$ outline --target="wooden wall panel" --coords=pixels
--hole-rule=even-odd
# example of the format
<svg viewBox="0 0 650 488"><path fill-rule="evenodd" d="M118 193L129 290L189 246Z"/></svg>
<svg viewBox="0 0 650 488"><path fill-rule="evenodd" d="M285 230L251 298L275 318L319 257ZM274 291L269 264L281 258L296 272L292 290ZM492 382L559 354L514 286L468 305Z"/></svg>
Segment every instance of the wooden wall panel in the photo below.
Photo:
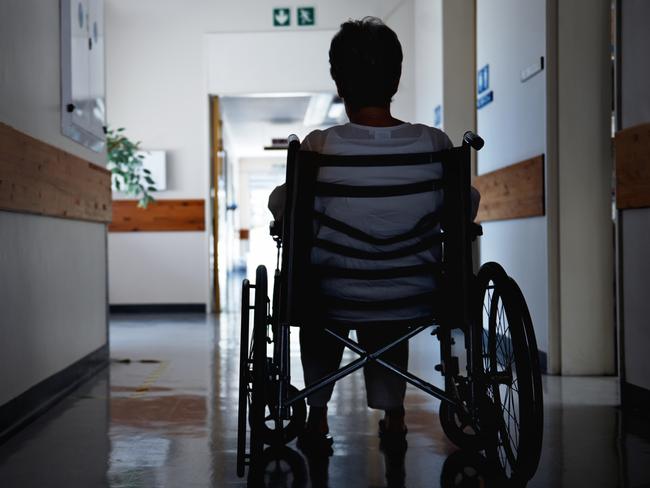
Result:
<svg viewBox="0 0 650 488"><path fill-rule="evenodd" d="M167 231L205 231L205 203L203 199L186 200L158 199L145 209L137 207L137 200L113 200L113 220L109 226L109 232Z"/></svg>
<svg viewBox="0 0 650 488"><path fill-rule="evenodd" d="M645 208L650 207L650 123L628 128L618 132L615 137L616 194L616 201L618 209L637 208Z"/></svg>
<svg viewBox="0 0 650 488"><path fill-rule="evenodd" d="M481 199L477 221L488 221L532 217L545 215L544 157L541 155L474 178L473 184L481 194Z"/></svg>
<svg viewBox="0 0 650 488"><path fill-rule="evenodd" d="M0 209L74 219L102 222L111 222L111 176L108 170L20 132L7 125L0 123Z"/></svg>

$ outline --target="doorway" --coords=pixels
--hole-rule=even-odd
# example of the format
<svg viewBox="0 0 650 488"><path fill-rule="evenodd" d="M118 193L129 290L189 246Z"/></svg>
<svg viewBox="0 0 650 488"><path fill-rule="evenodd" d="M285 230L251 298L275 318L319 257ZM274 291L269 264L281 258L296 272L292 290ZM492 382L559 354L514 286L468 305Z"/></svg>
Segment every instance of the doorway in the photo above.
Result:
<svg viewBox="0 0 650 488"><path fill-rule="evenodd" d="M252 94L211 97L212 140L211 191L213 223L210 235L211 268L213 293L216 310L237 311L238 285L244 277L253 278L257 265L264 264L271 274L276 265L277 250L269 234L269 224L273 217L267 206L269 196L273 189L285 182L287 137L295 133L301 140L313 130L322 129L348 121L341 100L333 92L301 92L297 93Z"/></svg>

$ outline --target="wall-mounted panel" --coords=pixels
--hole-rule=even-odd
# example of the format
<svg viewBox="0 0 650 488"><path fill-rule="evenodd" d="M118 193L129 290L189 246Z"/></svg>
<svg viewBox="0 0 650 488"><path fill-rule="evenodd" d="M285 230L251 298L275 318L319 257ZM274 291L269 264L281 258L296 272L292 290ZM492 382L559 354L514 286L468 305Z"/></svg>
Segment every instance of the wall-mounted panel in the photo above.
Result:
<svg viewBox="0 0 650 488"><path fill-rule="evenodd" d="M139 208L137 200L117 200L113 202L113 219L109 227L109 232L137 232L146 231L150 232L173 231L205 231L205 203L203 199L191 199L182 200L170 199L168 200L157 200L144 208Z"/></svg>
<svg viewBox="0 0 650 488"><path fill-rule="evenodd" d="M540 156L508 166L492 172L483 174L475 178L473 184L481 194L481 201L477 221L490 221L542 216L545 214L544 170L544 156Z"/></svg>
<svg viewBox="0 0 650 488"><path fill-rule="evenodd" d="M111 218L111 204L110 171L18 131L7 125L0 123L0 209L74 219L101 222L109 222Z"/></svg>
<svg viewBox="0 0 650 488"><path fill-rule="evenodd" d="M615 137L616 190L616 201L618 209L641 208L650 208L650 123L647 123L628 128L618 132Z"/></svg>

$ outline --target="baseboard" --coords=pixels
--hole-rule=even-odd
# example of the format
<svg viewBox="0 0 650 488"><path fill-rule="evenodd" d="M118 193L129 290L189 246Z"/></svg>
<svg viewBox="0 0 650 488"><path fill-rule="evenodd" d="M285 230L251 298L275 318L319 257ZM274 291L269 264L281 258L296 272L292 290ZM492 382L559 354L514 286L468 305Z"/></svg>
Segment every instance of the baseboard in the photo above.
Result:
<svg viewBox="0 0 650 488"><path fill-rule="evenodd" d="M142 314L175 313L206 313L206 305L203 303L191 303L189 304L114 304L109 306L110 313L115 314Z"/></svg>
<svg viewBox="0 0 650 488"><path fill-rule="evenodd" d="M622 382L621 387L621 404L624 409L638 410L642 412L650 412L650 390L632 384L627 382Z"/></svg>
<svg viewBox="0 0 650 488"><path fill-rule="evenodd" d="M106 344L69 366L39 383L7 403L0 406L0 444L40 416L85 381L101 370L109 364L109 346Z"/></svg>

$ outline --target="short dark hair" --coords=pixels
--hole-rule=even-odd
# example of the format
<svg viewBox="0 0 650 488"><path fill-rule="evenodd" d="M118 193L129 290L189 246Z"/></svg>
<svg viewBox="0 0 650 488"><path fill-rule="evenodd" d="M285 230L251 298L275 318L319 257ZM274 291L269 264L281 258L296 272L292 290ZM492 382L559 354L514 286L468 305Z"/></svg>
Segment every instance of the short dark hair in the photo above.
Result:
<svg viewBox="0 0 650 488"><path fill-rule="evenodd" d="M342 24L339 31L332 40L329 53L330 72L346 104L354 110L368 106L385 106L390 104L399 84L403 55L401 45L395 32L376 17L366 17L360 20L351 20Z"/></svg>

